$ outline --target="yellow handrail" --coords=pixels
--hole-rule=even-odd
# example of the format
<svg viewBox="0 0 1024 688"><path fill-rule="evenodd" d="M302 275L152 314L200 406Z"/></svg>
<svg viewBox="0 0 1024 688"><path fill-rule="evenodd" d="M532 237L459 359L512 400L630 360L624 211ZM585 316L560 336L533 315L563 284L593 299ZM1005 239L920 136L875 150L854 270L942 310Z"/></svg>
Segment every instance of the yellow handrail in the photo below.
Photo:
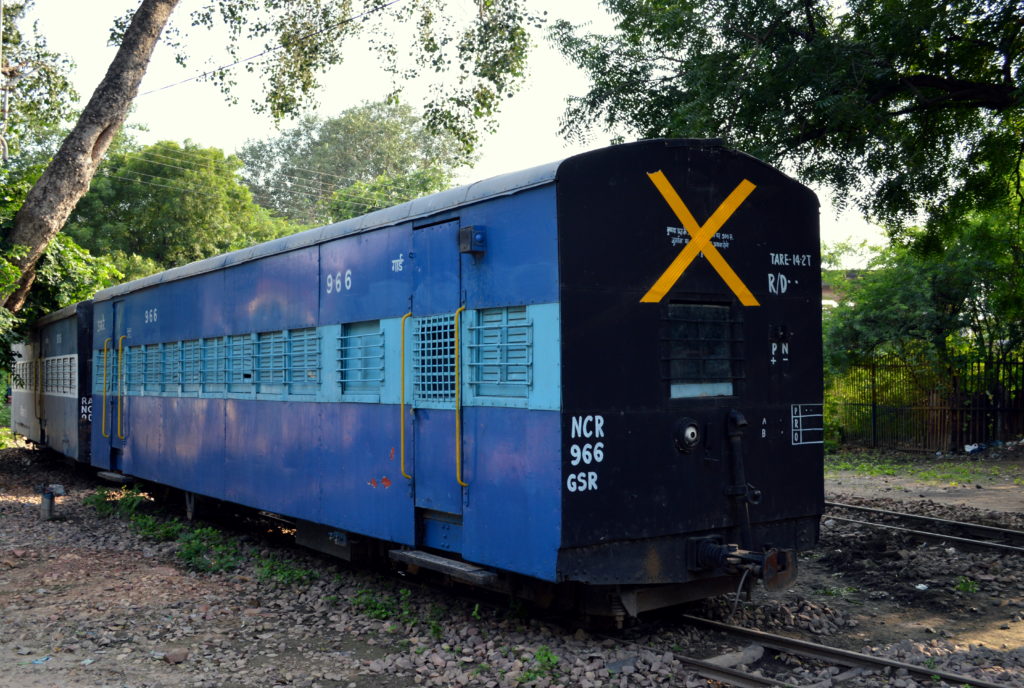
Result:
<svg viewBox="0 0 1024 688"><path fill-rule="evenodd" d="M126 339L126 335L122 335L119 339L118 362L118 377L117 381L118 393L118 411L117 415L118 431L118 439L125 440L122 421L123 415L122 404L123 406L124 369L123 362L123 340Z"/></svg>
<svg viewBox="0 0 1024 688"><path fill-rule="evenodd" d="M459 315L466 308L461 305L454 314L454 350L455 372L455 443L456 477L458 484L463 487L469 486L462 480L461 449L461 386L460 365L460 336Z"/></svg>
<svg viewBox="0 0 1024 688"><path fill-rule="evenodd" d="M108 368L107 361L108 344L112 341L112 337L104 340L103 351L103 397L101 421L101 433L104 438L110 437L106 430L107 400L107 372Z"/></svg>
<svg viewBox="0 0 1024 688"><path fill-rule="evenodd" d="M412 316L411 312L404 314L401 320L401 338L400 383L400 406L401 410L400 417L400 469L404 478L411 480L412 476L407 473L405 467L405 340L405 324L407 319Z"/></svg>

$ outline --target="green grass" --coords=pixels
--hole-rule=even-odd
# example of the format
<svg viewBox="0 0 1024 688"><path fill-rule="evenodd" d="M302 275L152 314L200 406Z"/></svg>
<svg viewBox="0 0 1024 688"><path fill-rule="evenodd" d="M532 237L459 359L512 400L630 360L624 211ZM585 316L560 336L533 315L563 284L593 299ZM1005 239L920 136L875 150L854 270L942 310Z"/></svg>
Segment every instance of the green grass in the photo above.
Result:
<svg viewBox="0 0 1024 688"><path fill-rule="evenodd" d="M164 520L152 515L135 513L131 515L130 519L132 527L139 535L145 539L157 542L173 541L179 539L188 526L176 519L170 519Z"/></svg>
<svg viewBox="0 0 1024 688"><path fill-rule="evenodd" d="M534 654L532 666L522 672L518 679L519 683L527 683L544 677L553 678L558 676L557 668L560 658L552 652L548 646L542 644Z"/></svg>
<svg viewBox="0 0 1024 688"><path fill-rule="evenodd" d="M318 576L317 572L310 569L302 568L291 562L275 557L264 557L259 560L257 574L258 579L265 581L275 581L287 585L305 585L313 582Z"/></svg>
<svg viewBox="0 0 1024 688"><path fill-rule="evenodd" d="M204 527L184 532L178 539L180 546L176 556L190 569L201 572L219 572L237 569L243 561L237 542L212 527Z"/></svg>
<svg viewBox="0 0 1024 688"><path fill-rule="evenodd" d="M955 486L974 484L985 482L1009 482L1015 484L1024 484L1024 468L1017 464L992 462L964 458L960 460L923 460L919 458L897 458L882 456L873 456L866 453L842 453L826 457L825 463L826 475L833 478L844 471L861 475L881 477L905 477L928 483Z"/></svg>
<svg viewBox="0 0 1024 688"><path fill-rule="evenodd" d="M136 486L112 490L105 488L99 488L93 493L83 498L83 503L94 508L100 517L107 517L116 516L130 519L134 517L139 507L146 501L152 499Z"/></svg>

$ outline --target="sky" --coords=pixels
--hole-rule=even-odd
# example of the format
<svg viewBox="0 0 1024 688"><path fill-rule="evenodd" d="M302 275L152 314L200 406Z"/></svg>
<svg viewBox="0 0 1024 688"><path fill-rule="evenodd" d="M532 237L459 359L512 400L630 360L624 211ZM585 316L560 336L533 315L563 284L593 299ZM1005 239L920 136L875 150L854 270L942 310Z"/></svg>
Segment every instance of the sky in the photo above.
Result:
<svg viewBox="0 0 1024 688"><path fill-rule="evenodd" d="M160 140L193 141L232 153L249 139L265 139L278 133L270 117L253 112L249 102L261 93L257 82L236 68L239 77L238 104L229 104L214 84L183 80L229 62L216 37L198 29L188 44L191 64L185 69L174 63L172 51L165 45L158 46L143 81L130 122L149 129L136 137L144 144ZM517 95L505 103L498 118L498 131L485 136L479 149L479 163L460 174L460 182L468 182L553 161L607 144L611 134L596 129L588 143L568 142L557 132L568 95L584 95L588 83L583 73L571 65L548 43L542 32L535 32L528 81ZM71 80L84 102L100 82L116 51L105 44L114 19L137 7L138 0L38 0L31 15L53 50L69 56L76 64ZM349 45L346 63L328 74L318 95L317 115L333 116L347 108L384 97L392 89L391 77L378 68L376 59L360 40ZM822 242L866 239L876 244L883 241L881 233L850 211L837 217L827 193L816 188L822 203ZM558 3L536 3L549 8L549 20L564 18L598 32L609 32L614 25L597 0L562 0ZM183 0L174 17L181 21L203 0ZM412 84L405 101L414 104L424 93ZM467 0L452 0L456 12L472 11ZM261 51L256 46L244 56Z"/></svg>

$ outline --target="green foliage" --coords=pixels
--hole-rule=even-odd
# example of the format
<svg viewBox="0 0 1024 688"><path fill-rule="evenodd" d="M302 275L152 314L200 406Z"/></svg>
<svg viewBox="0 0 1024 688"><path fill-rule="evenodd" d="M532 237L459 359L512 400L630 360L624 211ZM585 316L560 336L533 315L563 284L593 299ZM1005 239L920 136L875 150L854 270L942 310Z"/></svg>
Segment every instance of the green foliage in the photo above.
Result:
<svg viewBox="0 0 1024 688"><path fill-rule="evenodd" d="M264 557L258 563L258 579L265 581L275 581L287 585L308 585L318 578L317 571L300 567L291 562L275 557Z"/></svg>
<svg viewBox="0 0 1024 688"><path fill-rule="evenodd" d="M959 576L957 579L954 587L958 591L964 593L973 594L978 592L979 587L977 582L965 576Z"/></svg>
<svg viewBox="0 0 1024 688"><path fill-rule="evenodd" d="M132 486L113 490L106 488L99 488L93 493L83 498L83 503L95 509L98 515L104 518L114 516L133 520L139 507L151 498L146 495L136 486Z"/></svg>
<svg viewBox="0 0 1024 688"><path fill-rule="evenodd" d="M417 171L397 177L382 175L368 182L358 181L334 192L327 204L330 221L339 221L361 215L446 189L450 183L450 176L435 169Z"/></svg>
<svg viewBox="0 0 1024 688"><path fill-rule="evenodd" d="M359 6L348 0L237 0L204 4L186 19L170 26L167 35L182 66L188 62L188 31L192 28L210 29L226 37L224 62L242 63L245 71L259 74L264 97L251 103L256 111L269 113L277 120L298 115L314 101L324 74L344 61L346 40L366 32L373 51L393 77L396 89L424 74L445 75L444 80L438 78L424 106L427 121L434 130L450 132L467 151L477 143L479 123L489 121L502 99L514 93L523 79L529 43L527 27L540 24L541 18L525 11L525 0L489 0L477 3L472 12L454 12L446 0L371 0ZM218 85L230 101L239 70L212 70L202 77ZM247 59L254 45L266 45L266 54L258 61ZM118 40L131 16L125 16L115 28L113 39ZM412 38L402 27L413 24Z"/></svg>
<svg viewBox="0 0 1024 688"><path fill-rule="evenodd" d="M185 532L178 539L180 545L176 555L187 567L195 571L216 573L235 569L242 563L242 557L237 542L229 538L221 532L211 527L203 527Z"/></svg>
<svg viewBox="0 0 1024 688"><path fill-rule="evenodd" d="M532 666L522 672L517 680L521 683L526 683L543 678L554 678L558 676L557 666L560 658L552 652L548 646L542 644L534 654Z"/></svg>
<svg viewBox="0 0 1024 688"><path fill-rule="evenodd" d="M61 135L60 127L72 114L72 108L78 97L71 85L69 75L72 64L69 59L49 50L45 37L37 35L34 24L29 31L21 26L26 13L35 4L31 0L24 2L5 2L3 8L3 87L7 92L8 110L3 137L7 144L16 171L13 176L20 180L25 180L24 170L27 158L41 163L40 156L52 154ZM23 198L28 189L11 189L4 180L0 185L0 218L5 220L10 211L4 208L11 198Z"/></svg>
<svg viewBox="0 0 1024 688"><path fill-rule="evenodd" d="M186 525L177 519L162 519L149 514L133 513L130 518L133 529L144 539L157 542L176 541L186 530Z"/></svg>
<svg viewBox="0 0 1024 688"><path fill-rule="evenodd" d="M138 149L119 152L109 157L93 181L91 189L81 200L70 218L65 231L94 253L107 255L131 277L139 277L155 268L166 269L278 237L294 230L281 220L273 218L253 201L250 192L236 177L242 162L214 148L204 148L190 142L182 144L166 141Z"/></svg>
<svg viewBox="0 0 1024 688"><path fill-rule="evenodd" d="M351 601L354 607L370 618L381 620L395 619L403 623L412 623L418 620L411 602L411 591L406 588L401 588L396 595L368 590L360 590L352 597Z"/></svg>
<svg viewBox="0 0 1024 688"><path fill-rule="evenodd" d="M897 3L874 0L603 0L618 22L614 35L586 35L565 21L555 25L553 34L565 54L590 75L589 93L571 100L565 119L565 132L579 137L596 121L645 136L720 137L742 150L777 165L789 165L801 180L832 186L841 198L853 193L869 216L894 227L926 210L934 223L950 227L968 211L1004 202L1008 177L1020 181L1021 144L1024 139L1024 11L1017 0L935 2L920 0Z"/></svg>
<svg viewBox="0 0 1024 688"><path fill-rule="evenodd" d="M896 242L881 250L853 280L831 277L842 297L838 306L826 310L823 317L826 370L833 375L844 372L850 364L880 354L893 354L906 361L929 361L943 377L967 361L1000 362L1021 354L1024 349L1024 293L1018 283L1024 248L1008 209L971 214L944 245L936 245L925 232L907 230L907 242Z"/></svg>
<svg viewBox="0 0 1024 688"><path fill-rule="evenodd" d="M372 210L446 188L450 181L452 169L471 160L452 135L432 133L408 105L392 103L367 103L347 110L333 118L306 117L278 136L260 141L250 141L238 152L245 165L241 176L262 206L296 222L320 224L363 214Z"/></svg>

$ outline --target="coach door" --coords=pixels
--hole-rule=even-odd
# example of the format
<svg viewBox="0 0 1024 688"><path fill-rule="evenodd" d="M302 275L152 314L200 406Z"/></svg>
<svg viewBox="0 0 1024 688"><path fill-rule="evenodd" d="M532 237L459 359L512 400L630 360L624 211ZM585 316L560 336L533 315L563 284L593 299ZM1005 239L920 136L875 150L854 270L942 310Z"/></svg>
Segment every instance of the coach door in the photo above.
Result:
<svg viewBox="0 0 1024 688"><path fill-rule="evenodd" d="M115 301L111 305L110 335L103 340L99 373L102 377L101 389L103 398L100 402L100 429L103 443L109 451L109 462L105 466L116 471L121 469L121 456L127 435L127 400L125 396L125 367L127 363L127 342L123 301Z"/></svg>
<svg viewBox="0 0 1024 688"><path fill-rule="evenodd" d="M421 541L427 546L455 550L461 549L457 533L460 529L464 478L461 474L461 421L458 408L456 363L457 329L461 300L460 256L458 244L458 220L413 229L413 325L409 343L412 351L411 382L415 496Z"/></svg>

